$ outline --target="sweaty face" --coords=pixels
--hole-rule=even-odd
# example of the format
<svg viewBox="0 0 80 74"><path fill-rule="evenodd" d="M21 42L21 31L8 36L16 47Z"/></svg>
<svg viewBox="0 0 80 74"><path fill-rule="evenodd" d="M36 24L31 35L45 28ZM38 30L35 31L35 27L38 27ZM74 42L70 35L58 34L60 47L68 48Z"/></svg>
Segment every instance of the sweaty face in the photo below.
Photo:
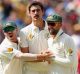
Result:
<svg viewBox="0 0 80 74"><path fill-rule="evenodd" d="M51 35L56 35L61 27L61 24L58 22L54 22L56 23L50 22L52 23L48 23L48 29Z"/></svg>
<svg viewBox="0 0 80 74"><path fill-rule="evenodd" d="M37 6L33 6L30 8L30 12L29 12L32 19L32 20L36 21L37 20L42 19L43 13L43 12L40 6L36 5Z"/></svg>

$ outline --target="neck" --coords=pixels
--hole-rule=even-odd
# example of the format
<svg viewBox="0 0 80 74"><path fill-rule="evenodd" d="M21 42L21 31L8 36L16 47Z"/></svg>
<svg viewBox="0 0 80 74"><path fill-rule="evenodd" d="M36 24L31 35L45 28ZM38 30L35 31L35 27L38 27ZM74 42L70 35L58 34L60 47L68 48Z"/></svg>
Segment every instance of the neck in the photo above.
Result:
<svg viewBox="0 0 80 74"><path fill-rule="evenodd" d="M39 20L33 22L35 26L39 27L39 29L43 29L45 25L45 21L44 23L43 19Z"/></svg>
<svg viewBox="0 0 80 74"><path fill-rule="evenodd" d="M18 44L18 39L10 39L10 41Z"/></svg>
<svg viewBox="0 0 80 74"><path fill-rule="evenodd" d="M56 36L57 35L52 35L50 36L54 39Z"/></svg>
<svg viewBox="0 0 80 74"><path fill-rule="evenodd" d="M18 44L18 40L16 40L13 42Z"/></svg>

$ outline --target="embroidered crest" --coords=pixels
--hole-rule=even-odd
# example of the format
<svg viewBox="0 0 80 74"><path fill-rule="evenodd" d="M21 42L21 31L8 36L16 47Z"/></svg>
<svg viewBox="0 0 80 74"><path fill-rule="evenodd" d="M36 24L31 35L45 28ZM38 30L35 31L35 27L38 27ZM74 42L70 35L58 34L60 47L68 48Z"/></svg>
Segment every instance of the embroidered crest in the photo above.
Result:
<svg viewBox="0 0 80 74"><path fill-rule="evenodd" d="M74 52L73 51L70 47L68 50L68 54L70 55Z"/></svg>
<svg viewBox="0 0 80 74"><path fill-rule="evenodd" d="M7 48L8 52L12 52L13 50L13 48L8 48L8 50Z"/></svg>
<svg viewBox="0 0 80 74"><path fill-rule="evenodd" d="M6 25L8 26L12 23L8 23Z"/></svg>
<svg viewBox="0 0 80 74"><path fill-rule="evenodd" d="M48 19L52 19L54 18L50 15L49 14Z"/></svg>
<svg viewBox="0 0 80 74"><path fill-rule="evenodd" d="M27 37L27 39L31 41L32 40L34 36L33 37L32 33L29 33Z"/></svg>

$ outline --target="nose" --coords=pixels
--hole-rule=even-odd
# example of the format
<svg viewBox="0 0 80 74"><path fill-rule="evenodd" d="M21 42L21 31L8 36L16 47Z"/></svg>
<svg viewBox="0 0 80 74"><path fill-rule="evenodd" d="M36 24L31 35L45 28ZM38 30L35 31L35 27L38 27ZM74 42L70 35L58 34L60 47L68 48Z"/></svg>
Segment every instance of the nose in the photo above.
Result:
<svg viewBox="0 0 80 74"><path fill-rule="evenodd" d="M48 29L52 29L53 28L50 24L48 27Z"/></svg>
<svg viewBox="0 0 80 74"><path fill-rule="evenodd" d="M37 14L38 14L38 11L36 9L34 13Z"/></svg>
<svg viewBox="0 0 80 74"><path fill-rule="evenodd" d="M50 27L54 26L52 24L48 24L49 28Z"/></svg>

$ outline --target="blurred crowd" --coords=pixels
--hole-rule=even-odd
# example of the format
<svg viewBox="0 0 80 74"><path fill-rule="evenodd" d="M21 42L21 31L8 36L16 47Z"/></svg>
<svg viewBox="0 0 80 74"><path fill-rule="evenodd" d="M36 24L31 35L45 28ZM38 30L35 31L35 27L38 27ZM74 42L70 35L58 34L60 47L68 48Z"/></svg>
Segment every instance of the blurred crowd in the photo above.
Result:
<svg viewBox="0 0 80 74"><path fill-rule="evenodd" d="M71 36L72 36L72 37L74 40L77 47L78 51L80 51L80 0L0 0L0 44L4 38L4 35L2 29L2 25L3 25L8 21L14 21L17 25L19 28L20 29L26 26L31 23L31 19L28 13L27 8L30 2L34 1L38 1L42 3L43 4L45 8L45 12L43 18L45 20L47 19L45 18L49 15L57 13L61 15L63 18L63 25L62 27L64 31L65 32ZM80 57L80 52L78 52L78 53L79 59ZM80 69L80 65L78 65L79 68L78 69ZM80 63L80 59L79 60ZM79 71L80 71L80 70L77 70Z"/></svg>

